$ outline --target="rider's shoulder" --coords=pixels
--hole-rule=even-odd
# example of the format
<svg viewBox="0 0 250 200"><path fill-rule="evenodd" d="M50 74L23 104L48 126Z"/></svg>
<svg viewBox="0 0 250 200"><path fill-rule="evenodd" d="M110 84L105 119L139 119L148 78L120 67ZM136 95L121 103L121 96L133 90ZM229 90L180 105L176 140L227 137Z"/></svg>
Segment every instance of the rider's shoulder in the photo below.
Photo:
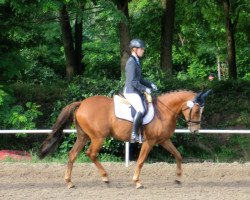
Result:
<svg viewBox="0 0 250 200"><path fill-rule="evenodd" d="M134 57L129 57L128 61L127 59L126 67L130 67L131 66L136 65L136 61L132 58Z"/></svg>

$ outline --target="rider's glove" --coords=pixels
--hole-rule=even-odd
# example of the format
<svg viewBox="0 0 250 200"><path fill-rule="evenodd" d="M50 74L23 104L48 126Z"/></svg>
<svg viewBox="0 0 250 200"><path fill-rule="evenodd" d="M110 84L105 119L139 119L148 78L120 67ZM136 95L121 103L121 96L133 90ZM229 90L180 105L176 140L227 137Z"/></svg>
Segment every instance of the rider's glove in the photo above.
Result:
<svg viewBox="0 0 250 200"><path fill-rule="evenodd" d="M153 90L158 91L158 89L156 85L152 83L151 86Z"/></svg>
<svg viewBox="0 0 250 200"><path fill-rule="evenodd" d="M146 88L145 92L149 94L151 94L151 89L150 88Z"/></svg>

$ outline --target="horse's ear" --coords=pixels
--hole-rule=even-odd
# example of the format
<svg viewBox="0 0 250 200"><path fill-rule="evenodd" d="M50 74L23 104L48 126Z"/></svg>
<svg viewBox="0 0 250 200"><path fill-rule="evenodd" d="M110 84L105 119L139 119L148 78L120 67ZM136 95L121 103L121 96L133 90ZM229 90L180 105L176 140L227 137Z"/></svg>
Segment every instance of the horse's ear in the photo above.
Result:
<svg viewBox="0 0 250 200"><path fill-rule="evenodd" d="M209 94L213 92L213 90L211 89L206 92L202 94L201 98L205 103L205 100Z"/></svg>
<svg viewBox="0 0 250 200"><path fill-rule="evenodd" d="M203 100L201 97L202 97L203 93L204 92L202 92L198 93L195 97L194 102L197 103L201 104Z"/></svg>
<svg viewBox="0 0 250 200"><path fill-rule="evenodd" d="M198 103L202 106L204 106L205 102L205 100L210 93L212 93L212 89L209 90L205 92L201 92L197 94L194 100L194 102Z"/></svg>

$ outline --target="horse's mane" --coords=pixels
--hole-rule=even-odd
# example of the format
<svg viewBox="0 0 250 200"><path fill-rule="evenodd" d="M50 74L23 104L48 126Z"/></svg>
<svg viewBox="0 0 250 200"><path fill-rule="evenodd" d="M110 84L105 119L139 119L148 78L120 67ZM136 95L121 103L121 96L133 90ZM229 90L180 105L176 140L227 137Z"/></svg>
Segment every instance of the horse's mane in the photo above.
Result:
<svg viewBox="0 0 250 200"><path fill-rule="evenodd" d="M189 94L189 92L194 93L195 93L195 92L191 90L178 89L176 90L172 90L161 94L159 97L163 96L172 95L174 93L184 92L188 92Z"/></svg>

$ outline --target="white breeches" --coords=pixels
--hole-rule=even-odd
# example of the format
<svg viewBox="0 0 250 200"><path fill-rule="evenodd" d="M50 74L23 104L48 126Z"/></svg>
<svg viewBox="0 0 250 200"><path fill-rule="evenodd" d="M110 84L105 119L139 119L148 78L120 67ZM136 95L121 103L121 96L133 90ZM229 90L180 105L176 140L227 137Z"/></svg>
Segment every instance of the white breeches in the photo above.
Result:
<svg viewBox="0 0 250 200"><path fill-rule="evenodd" d="M124 91L124 95L125 97L128 101L134 108L137 112L145 113L143 112L145 112L141 98L138 94L134 93L125 93Z"/></svg>

